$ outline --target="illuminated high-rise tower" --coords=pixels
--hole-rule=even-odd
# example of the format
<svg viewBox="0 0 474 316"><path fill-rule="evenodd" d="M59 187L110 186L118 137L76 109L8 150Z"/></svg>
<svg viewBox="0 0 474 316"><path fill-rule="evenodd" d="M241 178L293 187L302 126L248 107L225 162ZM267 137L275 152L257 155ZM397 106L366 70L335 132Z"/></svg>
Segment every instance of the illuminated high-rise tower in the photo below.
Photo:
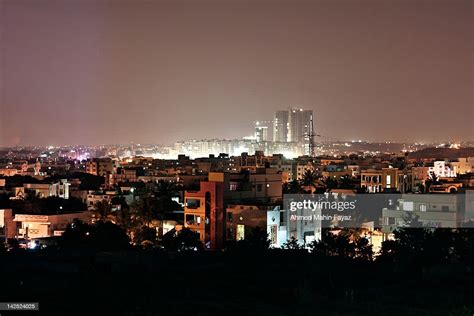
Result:
<svg viewBox="0 0 474 316"><path fill-rule="evenodd" d="M306 155L313 155L312 151L314 147L311 142L313 140L314 134L313 125L314 119L312 110L308 110L291 108L287 110L277 111L275 114L274 123L273 140L279 142L295 142L301 144L303 151Z"/></svg>
<svg viewBox="0 0 474 316"><path fill-rule="evenodd" d="M287 142L288 128L288 111L282 110L284 111L277 111L275 114L273 125L273 141L278 142Z"/></svg>
<svg viewBox="0 0 474 316"><path fill-rule="evenodd" d="M311 121L313 113L313 110L293 109L288 109L288 128L287 141L292 142L296 142L301 143L305 142L305 140L311 133Z"/></svg>
<svg viewBox="0 0 474 316"><path fill-rule="evenodd" d="M264 142L269 140L268 135L268 126L267 126L260 124L261 123L257 121L255 127L255 137L258 142Z"/></svg>
<svg viewBox="0 0 474 316"><path fill-rule="evenodd" d="M312 110L297 109L291 108L287 110L278 111L275 113L274 124L274 133L273 137L274 141L287 142L303 142L306 136L311 134L311 121L313 114Z"/></svg>

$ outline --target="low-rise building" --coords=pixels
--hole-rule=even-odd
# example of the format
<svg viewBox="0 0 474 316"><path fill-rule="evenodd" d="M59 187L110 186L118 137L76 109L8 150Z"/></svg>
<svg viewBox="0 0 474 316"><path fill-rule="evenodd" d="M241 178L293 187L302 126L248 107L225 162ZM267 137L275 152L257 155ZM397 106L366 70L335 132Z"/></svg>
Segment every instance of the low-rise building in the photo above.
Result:
<svg viewBox="0 0 474 316"><path fill-rule="evenodd" d="M98 204L98 203L102 202L111 203L113 198L119 196L116 191L89 191L87 195L86 200L85 202L88 208L88 210L92 210L95 209Z"/></svg>
<svg viewBox="0 0 474 316"><path fill-rule="evenodd" d="M66 179L62 179L57 182L51 183L26 183L23 185L24 191L27 193L32 192L41 198L51 197L52 196L59 197L65 199L69 199L69 189L71 185Z"/></svg>
<svg viewBox="0 0 474 316"><path fill-rule="evenodd" d="M453 161L448 164L452 167L451 168L455 174L460 175L466 174L474 172L474 157L468 157L466 158L458 158L457 161Z"/></svg>
<svg viewBox="0 0 474 316"><path fill-rule="evenodd" d="M15 237L20 238L31 239L57 236L61 236L62 234L70 223L77 219L90 224L91 216L89 212L82 212L78 213L71 213L52 215L21 214L16 214L12 220L17 223Z"/></svg>
<svg viewBox="0 0 474 316"><path fill-rule="evenodd" d="M0 240L7 239L11 239L15 237L16 233L16 224L13 220L13 213L12 209L0 209Z"/></svg>
<svg viewBox="0 0 474 316"><path fill-rule="evenodd" d="M411 170L402 170L395 168L384 168L380 169L368 169L361 172L361 188L365 188L368 193L372 193L389 192L395 191L402 192L411 192L413 189L413 179Z"/></svg>
<svg viewBox="0 0 474 316"><path fill-rule="evenodd" d="M261 205L244 205L241 204L237 205L228 205L226 209L226 241L237 240L244 240L252 231L258 227L263 231L265 231L267 227L267 211L275 209L275 206Z"/></svg>
<svg viewBox="0 0 474 316"><path fill-rule="evenodd" d="M297 180L302 180L306 171L308 170L311 172L315 172L316 168L314 164L312 162L308 162L303 164L298 163L296 166L296 173L294 179Z"/></svg>
<svg viewBox="0 0 474 316"><path fill-rule="evenodd" d="M256 201L268 203L273 203L282 200L282 174L275 169L271 168L257 168L255 172L234 174L227 174L221 173L219 177L223 178L225 190L225 197L226 203L233 204ZM209 178L212 174L216 175L219 173L210 173Z"/></svg>
<svg viewBox="0 0 474 316"><path fill-rule="evenodd" d="M88 173L99 176L106 176L112 174L114 170L114 164L111 158L95 158L93 159L88 159L85 167L86 173Z"/></svg>
<svg viewBox="0 0 474 316"><path fill-rule="evenodd" d="M361 171L361 188L366 189L368 193L375 193L382 192L382 174L381 170L369 169Z"/></svg>
<svg viewBox="0 0 474 316"><path fill-rule="evenodd" d="M19 174L21 171L15 168L0 168L0 175L3 176L13 176Z"/></svg>
<svg viewBox="0 0 474 316"><path fill-rule="evenodd" d="M466 209L472 207L472 205L467 204L466 194L403 194L394 204L394 208L384 208L382 211L382 231L389 234L398 228L407 226L416 227L424 227L435 228L439 227L450 228L460 227L466 218Z"/></svg>
<svg viewBox="0 0 474 316"><path fill-rule="evenodd" d="M428 174L433 174L437 177L456 177L456 172L444 161L434 161L432 167L431 165L428 169Z"/></svg>
<svg viewBox="0 0 474 316"><path fill-rule="evenodd" d="M184 202L184 226L199 234L200 239L206 249L222 249L225 238L224 232L225 228L224 215L225 217L224 198L224 186L223 177L219 177L219 173L215 176L211 173L209 177L209 181L204 181L200 182L199 190L195 191L185 191Z"/></svg>

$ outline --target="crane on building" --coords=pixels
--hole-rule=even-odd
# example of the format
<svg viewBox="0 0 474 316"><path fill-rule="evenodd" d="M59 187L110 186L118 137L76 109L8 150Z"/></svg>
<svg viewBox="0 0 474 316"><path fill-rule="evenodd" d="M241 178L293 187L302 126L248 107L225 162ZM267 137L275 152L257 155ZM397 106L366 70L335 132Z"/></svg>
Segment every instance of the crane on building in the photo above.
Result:
<svg viewBox="0 0 474 316"><path fill-rule="evenodd" d="M316 146L316 142L315 138L318 137L323 137L322 135L318 134L315 133L314 128L313 115L310 116L310 121L309 132L302 136L308 139L309 151L309 155L314 158L316 155L315 150Z"/></svg>

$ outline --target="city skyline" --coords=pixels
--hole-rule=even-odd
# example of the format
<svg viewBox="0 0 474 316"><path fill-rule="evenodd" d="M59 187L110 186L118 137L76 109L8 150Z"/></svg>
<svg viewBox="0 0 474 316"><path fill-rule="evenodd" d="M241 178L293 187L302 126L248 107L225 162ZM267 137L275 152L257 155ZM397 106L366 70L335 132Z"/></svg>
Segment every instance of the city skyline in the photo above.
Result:
<svg viewBox="0 0 474 316"><path fill-rule="evenodd" d="M474 0L0 0L0 273L3 287L0 311L34 311L35 315L220 315L224 314L261 315L474 315L474 89Z"/></svg>
<svg viewBox="0 0 474 316"><path fill-rule="evenodd" d="M474 134L472 123L473 50L472 1L410 1L339 3L317 2L257 1L245 2L229 1L222 3L207 1L170 3L165 1L99 1L95 2L8 0L0 3L0 108L0 147L20 145L40 145L140 143L157 143L168 144L185 139L240 138L254 133L253 120L271 120L275 111L292 107L314 110L316 132L331 140L361 139L371 141L414 142L471 141Z"/></svg>

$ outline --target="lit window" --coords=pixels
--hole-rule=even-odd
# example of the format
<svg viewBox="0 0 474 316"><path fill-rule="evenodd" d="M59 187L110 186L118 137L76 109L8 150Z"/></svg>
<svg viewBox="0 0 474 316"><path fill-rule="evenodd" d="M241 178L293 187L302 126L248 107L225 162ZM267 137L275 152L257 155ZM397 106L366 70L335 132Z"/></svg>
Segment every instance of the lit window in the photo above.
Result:
<svg viewBox="0 0 474 316"><path fill-rule="evenodd" d="M246 226L238 224L240 225L237 225L237 229L236 240L244 240L245 236L245 227Z"/></svg>

